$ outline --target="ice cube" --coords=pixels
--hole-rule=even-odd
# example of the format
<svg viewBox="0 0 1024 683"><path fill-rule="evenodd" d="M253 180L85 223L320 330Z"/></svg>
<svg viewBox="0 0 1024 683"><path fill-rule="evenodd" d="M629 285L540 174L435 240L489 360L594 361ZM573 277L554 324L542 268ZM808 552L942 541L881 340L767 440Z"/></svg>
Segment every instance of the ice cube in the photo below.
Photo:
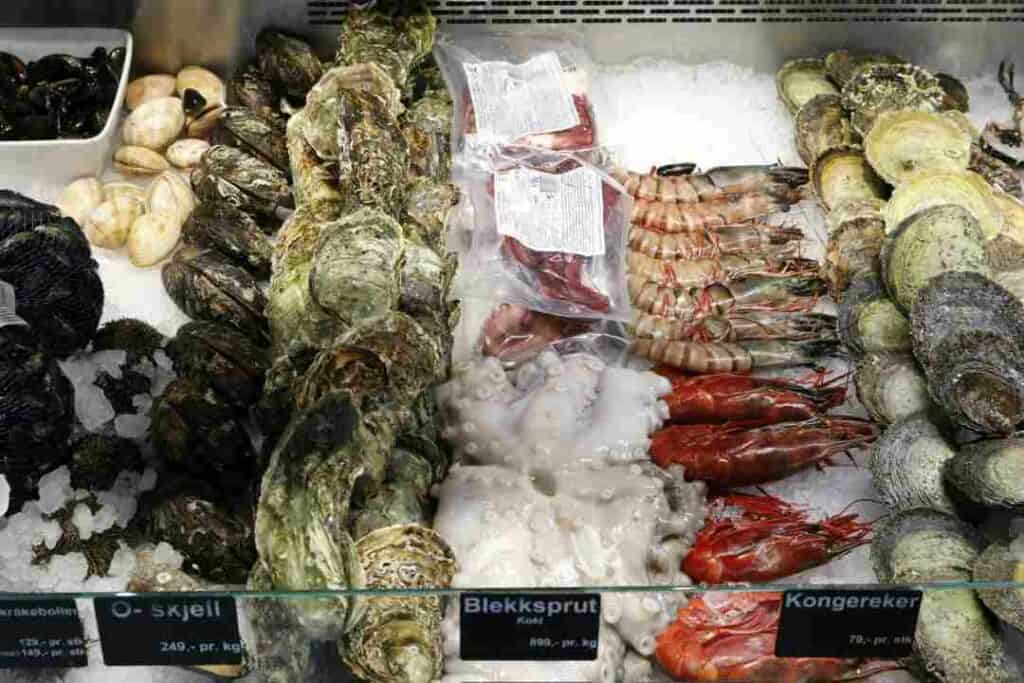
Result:
<svg viewBox="0 0 1024 683"><path fill-rule="evenodd" d="M9 508L10 500L10 486L3 474L0 474L0 519L4 516Z"/></svg>
<svg viewBox="0 0 1024 683"><path fill-rule="evenodd" d="M67 500L72 497L74 491L70 484L70 472L65 465L44 475L40 479L38 487L39 499L39 510L44 514L51 514L64 506Z"/></svg>
<svg viewBox="0 0 1024 683"><path fill-rule="evenodd" d="M94 518L91 509L86 505L82 503L76 505L72 513L72 522L77 529L81 540L86 541L92 537L93 533L93 522Z"/></svg>
<svg viewBox="0 0 1024 683"><path fill-rule="evenodd" d="M146 437L150 424L150 419L148 414L133 415L134 414L123 414L117 416L114 421L115 431L119 437L134 440L142 440Z"/></svg>

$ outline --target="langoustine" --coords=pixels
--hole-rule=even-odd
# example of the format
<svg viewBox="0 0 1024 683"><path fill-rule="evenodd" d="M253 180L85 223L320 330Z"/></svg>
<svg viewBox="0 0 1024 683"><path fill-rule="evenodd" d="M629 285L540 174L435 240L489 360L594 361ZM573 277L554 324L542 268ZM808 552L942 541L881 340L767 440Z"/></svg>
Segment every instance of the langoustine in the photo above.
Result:
<svg viewBox="0 0 1024 683"><path fill-rule="evenodd" d="M631 349L634 354L658 363L699 374L730 372L747 372L758 369L800 366L822 367L824 359L841 355L837 339L802 341L770 340L756 340L739 343L733 342L714 342L680 341L640 338L633 341Z"/></svg>
<svg viewBox="0 0 1024 683"><path fill-rule="evenodd" d="M640 314L634 327L634 336L659 340L707 342L716 341L763 340L789 340L798 341L828 339L836 339L836 320L834 316L816 313L797 313L753 311L722 316L705 316L694 321L682 320L647 314Z"/></svg>
<svg viewBox="0 0 1024 683"><path fill-rule="evenodd" d="M633 225L629 234L629 248L655 259L699 259L716 257L725 255L760 254L779 256L799 256L803 234L800 228L751 223L720 227L720 228L678 233L663 232Z"/></svg>
<svg viewBox="0 0 1024 683"><path fill-rule="evenodd" d="M637 278L664 286L680 288L689 287L703 287L716 283L726 282L757 274L786 274L809 275L817 273L818 263L810 259L778 257L763 255L749 256L731 255L693 260L674 260L656 259L635 251L628 251L626 261L631 278Z"/></svg>
<svg viewBox="0 0 1024 683"><path fill-rule="evenodd" d="M635 277L627 277L630 298L635 308L646 313L685 320L690 320L704 315L756 310L797 311L809 311L815 307L821 295L826 292L826 283L815 275L756 275L726 283L717 283L701 288L681 288L667 287Z"/></svg>
<svg viewBox="0 0 1024 683"><path fill-rule="evenodd" d="M654 173L642 174L621 170L613 174L631 196L645 201L678 202L702 202L727 196L769 190L783 195L808 183L808 172L804 168L775 165L756 165L723 167L713 168L703 173L693 173L694 167L688 163L676 165L659 167Z"/></svg>
<svg viewBox="0 0 1024 683"><path fill-rule="evenodd" d="M669 232L687 232L729 225L775 213L788 211L789 207L803 199L806 193L802 188L794 189L783 186L741 194L725 195L705 201L694 203L654 201L639 199L634 201L630 222L644 227Z"/></svg>

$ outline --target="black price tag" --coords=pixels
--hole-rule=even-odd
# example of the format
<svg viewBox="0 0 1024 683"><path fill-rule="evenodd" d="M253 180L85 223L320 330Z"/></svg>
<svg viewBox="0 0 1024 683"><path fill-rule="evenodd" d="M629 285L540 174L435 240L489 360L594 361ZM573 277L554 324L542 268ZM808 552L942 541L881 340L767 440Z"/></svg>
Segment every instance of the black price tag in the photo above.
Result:
<svg viewBox="0 0 1024 683"><path fill-rule="evenodd" d="M242 663L243 645L240 638L234 597L194 596L161 597L147 596L95 598L94 602L104 662L108 666L143 666L166 665L183 666L216 664L229 665Z"/></svg>
<svg viewBox="0 0 1024 683"><path fill-rule="evenodd" d="M835 589L831 590L786 590L784 594L775 652L778 657L900 658L910 656L922 595L921 591L873 589L861 590Z"/></svg>
<svg viewBox="0 0 1024 683"><path fill-rule="evenodd" d="M560 594L556 593L461 593L460 598L460 657L465 660L526 661L594 661L597 657L601 598L599 593Z"/></svg>
<svg viewBox="0 0 1024 683"><path fill-rule="evenodd" d="M83 667L87 665L83 628L74 600L17 599L0 601L0 668Z"/></svg>

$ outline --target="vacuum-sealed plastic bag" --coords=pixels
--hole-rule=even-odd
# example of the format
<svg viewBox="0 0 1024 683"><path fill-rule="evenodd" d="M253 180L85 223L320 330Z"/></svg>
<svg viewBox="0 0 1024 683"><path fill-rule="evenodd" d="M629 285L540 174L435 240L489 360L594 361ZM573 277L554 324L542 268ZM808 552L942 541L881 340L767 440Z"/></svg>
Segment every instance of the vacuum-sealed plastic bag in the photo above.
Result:
<svg viewBox="0 0 1024 683"><path fill-rule="evenodd" d="M626 285L624 257L632 200L617 181L602 168L575 154L525 147L504 147L492 157L490 170L467 171L460 180L464 195L473 205L474 224L468 254L464 254L452 294L458 299L483 297L562 317L628 321L632 313Z"/></svg>
<svg viewBox="0 0 1024 683"><path fill-rule="evenodd" d="M467 152L484 155L496 145L517 144L557 150L578 150L592 147L597 143L590 94L590 62L579 35L574 33L538 34L477 31L471 34L440 37L435 48L435 55L446 80L455 105L452 129L453 156Z"/></svg>

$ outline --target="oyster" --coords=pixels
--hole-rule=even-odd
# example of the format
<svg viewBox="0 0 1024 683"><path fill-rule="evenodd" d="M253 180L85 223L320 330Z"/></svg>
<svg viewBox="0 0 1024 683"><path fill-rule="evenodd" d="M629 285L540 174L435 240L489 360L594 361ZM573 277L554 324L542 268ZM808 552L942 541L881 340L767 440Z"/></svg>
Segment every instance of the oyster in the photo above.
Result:
<svg viewBox="0 0 1024 683"><path fill-rule="evenodd" d="M789 61L783 65L776 76L776 84L779 95L791 113L796 115L804 105L811 101L815 96L826 94L838 94L839 90L827 77L825 64L823 60L815 58L803 58Z"/></svg>
<svg viewBox="0 0 1024 683"><path fill-rule="evenodd" d="M843 106L850 112L853 126L863 136L867 135L879 114L887 111L910 110L930 112L940 111L945 94L937 78L923 68L909 64L875 64L861 69L842 88Z"/></svg>
<svg viewBox="0 0 1024 683"><path fill-rule="evenodd" d="M218 321L233 326L254 340L261 342L267 338L267 321L264 315L266 300L257 283L249 273L237 267L221 261L208 251L196 253L181 250L171 262L163 266L162 277L164 286L169 295L184 312L194 319Z"/></svg>
<svg viewBox="0 0 1024 683"><path fill-rule="evenodd" d="M843 291L849 286L853 278L862 273L880 274L880 252L885 235L884 222L881 212L885 204L880 200L850 200L837 204L827 217L827 226L830 236L826 251L824 274L831 285L834 299L841 300Z"/></svg>
<svg viewBox="0 0 1024 683"><path fill-rule="evenodd" d="M943 481L943 466L957 457L956 452L926 415L916 414L897 420L886 429L873 447L870 465L873 485L886 505L897 512L917 508L926 508L954 514L956 509Z"/></svg>
<svg viewBox="0 0 1024 683"><path fill-rule="evenodd" d="M177 139L185 125L185 115L181 100L175 97L162 97L147 101L132 112L125 121L122 132L122 140L125 145L141 147L157 151L164 149Z"/></svg>
<svg viewBox="0 0 1024 683"><path fill-rule="evenodd" d="M254 652L260 681L268 683L287 683L310 680L309 672L311 661L312 640L300 622L297 602L271 598L252 598L250 604L251 622L254 635ZM275 589L265 564L257 560L247 584L247 590L263 593L271 592Z"/></svg>
<svg viewBox="0 0 1024 683"><path fill-rule="evenodd" d="M409 7L401 7L393 14L380 10L355 11L346 13L335 61L340 65L375 64L383 68L397 87L405 89L412 68L430 54L433 48L436 29L436 19L427 11L417 11L414 3Z"/></svg>
<svg viewBox="0 0 1024 683"><path fill-rule="evenodd" d="M862 53L856 54L844 49L831 52L824 59L827 76L841 88L856 76L859 72L868 67L880 64L904 64L908 61L899 56L875 53Z"/></svg>
<svg viewBox="0 0 1024 683"><path fill-rule="evenodd" d="M957 457L946 464L945 474L946 482L967 499L988 508L1002 508L1019 512L1024 510L1024 438L1009 438L982 441L968 444L962 447Z"/></svg>
<svg viewBox="0 0 1024 683"><path fill-rule="evenodd" d="M182 235L185 243L215 250L257 277L265 278L270 275L273 247L267 237L251 216L230 204L219 202L203 202L198 205L184 225Z"/></svg>
<svg viewBox="0 0 1024 683"><path fill-rule="evenodd" d="M245 407L256 402L262 393L264 378L270 364L267 351L233 328L217 322L193 321L182 327L166 349L173 362L175 370L179 375L208 381L226 402L239 407Z"/></svg>
<svg viewBox="0 0 1024 683"><path fill-rule="evenodd" d="M293 191L296 205L301 209L304 205L321 204L325 206L332 205L330 219L340 217L343 198L339 190L334 173L329 163L320 159L306 139L305 134L308 124L307 111L303 109L288 120L286 138L293 181ZM322 215L326 212L319 208L317 212Z"/></svg>
<svg viewBox="0 0 1024 683"><path fill-rule="evenodd" d="M966 272L947 272L933 278L920 292L911 314L914 352L926 375L933 400L944 409L955 423L982 433L1009 434L1024 418L1024 352L1020 341L1024 336L1024 305L1007 291L978 273Z"/></svg>
<svg viewBox="0 0 1024 683"><path fill-rule="evenodd" d="M845 201L884 199L887 195L886 185L874 172L859 146L847 145L829 149L819 155L811 168L811 180L815 195L827 212L840 203Z"/></svg>
<svg viewBox="0 0 1024 683"><path fill-rule="evenodd" d="M938 274L951 271L971 271L987 275L989 271L985 254L984 240L979 223L968 210L956 205L949 204L926 207L910 216L885 240L881 258L882 272L887 290L902 310L910 312L917 299L919 290Z"/></svg>
<svg viewBox="0 0 1024 683"><path fill-rule="evenodd" d="M366 680L384 680L405 683L428 683L439 679L442 673L443 654L441 632L442 604L440 595L371 597L367 601L366 614L345 637L344 659L356 675ZM355 545L369 588L392 589L446 588L451 584L455 571L455 557L447 543L434 530L414 524L383 527L360 539Z"/></svg>
<svg viewBox="0 0 1024 683"><path fill-rule="evenodd" d="M284 122L277 119L266 119L245 108L228 107L220 115L219 127L214 134L214 143L231 145L264 160L286 174L290 173L290 165L286 141L286 130Z"/></svg>
<svg viewBox="0 0 1024 683"><path fill-rule="evenodd" d="M857 365L855 379L858 398L873 419L880 424L889 424L918 413L936 414L935 407L930 398L925 377L910 353L869 353Z"/></svg>
<svg viewBox="0 0 1024 683"><path fill-rule="evenodd" d="M71 459L67 464L71 475L70 484L77 489L86 489L94 491L104 491L112 488L121 472L128 470L141 472L145 466L138 446L131 440L115 436L96 434L89 434L73 442L71 448L72 452Z"/></svg>
<svg viewBox="0 0 1024 683"><path fill-rule="evenodd" d="M452 104L446 93L442 95L430 94L412 104L405 113L402 119L402 131L409 153L411 173L417 176L425 176L440 182L448 181L450 166L450 130L453 113Z"/></svg>
<svg viewBox="0 0 1024 683"><path fill-rule="evenodd" d="M872 352L890 352L907 351L911 350L910 323L906 317L888 297L877 275L869 272L854 278L851 285L844 293L839 311L838 329L840 338L849 352L857 356Z"/></svg>
<svg viewBox="0 0 1024 683"><path fill-rule="evenodd" d="M98 179L94 177L85 177L74 181L65 187L57 201L56 205L62 215L71 218L80 226L84 225L86 219L98 205L104 201L103 189Z"/></svg>
<svg viewBox="0 0 1024 683"><path fill-rule="evenodd" d="M323 66L309 45L300 39L272 30L264 30L257 36L256 43L257 60L263 77L282 86L289 96L296 98L304 98L310 89L323 76Z"/></svg>
<svg viewBox="0 0 1024 683"><path fill-rule="evenodd" d="M990 545L981 553L974 565L973 580L977 582L1010 582L1021 583L1024 579L1024 558L1021 547L1022 543L1019 537L1009 543L997 542ZM982 602L1003 621L1020 631L1024 631L1024 591L1018 587L993 589L979 589L978 594Z"/></svg>
<svg viewBox="0 0 1024 683"><path fill-rule="evenodd" d="M439 254L447 253L446 241L447 235L447 218L449 213L459 200L459 191L452 183L440 183L426 177L419 177L412 180L407 189L405 208L406 229L411 239L427 245Z"/></svg>
<svg viewBox="0 0 1024 683"><path fill-rule="evenodd" d="M1024 301L1024 269L1017 269L998 272L993 274L992 279L1019 300Z"/></svg>
<svg viewBox="0 0 1024 683"><path fill-rule="evenodd" d="M291 193L287 179L281 171L261 160L232 147L216 144L204 153L200 162L191 175L192 186L199 200L214 202L226 202L241 210L272 217L278 207L292 207Z"/></svg>
<svg viewBox="0 0 1024 683"><path fill-rule="evenodd" d="M812 165L819 155L830 148L854 144L859 138L852 128L846 111L842 108L841 97L836 93L828 93L815 96L800 109L796 116L796 144L801 158L808 166Z"/></svg>
<svg viewBox="0 0 1024 683"><path fill-rule="evenodd" d="M1001 225L999 234L987 241L985 245L985 249L989 264L992 269L998 271L1012 270L1024 265L1024 203L1003 192L994 192L992 196L1001 216Z"/></svg>
<svg viewBox="0 0 1024 683"><path fill-rule="evenodd" d="M891 184L898 185L915 173L925 170L930 171L953 172L966 170L971 158L971 136L948 117L938 113L905 110L881 112L864 141L865 155L878 175Z"/></svg>
<svg viewBox="0 0 1024 683"><path fill-rule="evenodd" d="M245 69L238 72L227 82L227 103L232 106L245 107L257 115L267 119L272 119L278 117L278 111L277 107L279 99L270 80L263 76L257 64L250 64Z"/></svg>
<svg viewBox="0 0 1024 683"><path fill-rule="evenodd" d="M1024 197L1024 183L1013 167L1000 159L988 153L975 143L972 147L971 159L968 168L982 177L994 188L1002 191L1017 199Z"/></svg>
<svg viewBox="0 0 1024 683"><path fill-rule="evenodd" d="M892 233L910 216L932 206L947 204L957 205L971 213L978 222L985 240L993 239L999 233L1001 226L1001 217L993 198L993 191L980 175L967 171L963 172L922 172L897 187L887 205L884 213L887 233Z"/></svg>
<svg viewBox="0 0 1024 683"><path fill-rule="evenodd" d="M392 451L388 461L385 483L375 495L368 498L364 506L352 515L350 526L355 537L361 538L381 528L399 524L430 524L432 508L430 490L440 479L439 472L444 472L444 465L437 465L442 458L440 448L435 446L414 450L399 447ZM426 450L432 457L421 455Z"/></svg>

